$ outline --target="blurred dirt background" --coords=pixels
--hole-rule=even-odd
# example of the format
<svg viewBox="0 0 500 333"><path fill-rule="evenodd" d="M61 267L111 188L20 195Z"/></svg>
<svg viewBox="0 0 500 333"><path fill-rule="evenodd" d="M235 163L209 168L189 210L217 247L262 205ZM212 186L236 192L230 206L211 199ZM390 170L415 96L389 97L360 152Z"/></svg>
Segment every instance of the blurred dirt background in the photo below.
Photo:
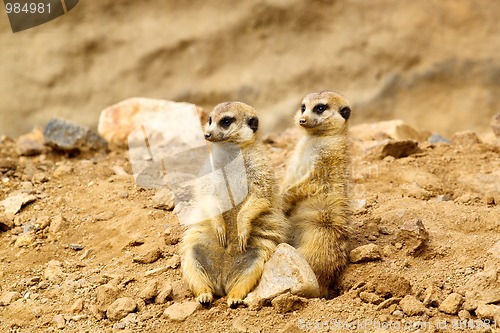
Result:
<svg viewBox="0 0 500 333"><path fill-rule="evenodd" d="M259 332L394 331L371 325L354 328L358 320L405 325L413 332L500 332L500 140L489 127L493 115L500 111L500 21L500 2L495 0L473 1L286 1L118 1L82 1L66 15L39 27L12 35L4 11L0 9L0 202L16 196L27 199L17 213L9 216L0 204L0 332ZM44 146L37 156L19 156L19 136L56 115L96 129L101 109L134 95L195 103L207 109L224 100L238 99L255 105L262 114L267 151L279 176L299 134L296 129L286 129L303 94L320 89L335 89L345 94L354 104L351 128L353 235L352 248L363 247L365 258L349 266L339 286L340 295L332 299L300 299L287 295L259 309L249 308L228 309L223 297L208 308L191 308L192 296L181 281L178 243L182 233L173 205L166 205L159 191L141 189L135 186L127 150L117 148L93 153L63 154ZM397 134L378 123L355 128L356 124L400 117L416 128ZM452 141L428 143L427 136L436 131ZM418 148L408 146L408 137L418 142ZM335 323L351 324L342 331ZM466 129L473 132L453 134Z"/></svg>
<svg viewBox="0 0 500 333"><path fill-rule="evenodd" d="M248 102L264 113L266 130L280 130L287 126L300 98L311 90L332 89L342 92L352 100L356 109L352 121L356 123L374 120L400 118L413 125L446 135L465 129L484 131L491 117L500 107L500 23L498 19L500 4L497 0L472 1L428 0L409 2L382 0L365 1L323 0L209 1L121 1L103 0L99 1L82 1L69 13L44 25L15 34L11 32L4 9L0 11L0 111L0 134L17 135L30 131L34 125L45 124L51 116L58 115L85 125L96 127L99 112L107 106L129 97L140 96L191 102L209 108L221 101L234 99Z"/></svg>

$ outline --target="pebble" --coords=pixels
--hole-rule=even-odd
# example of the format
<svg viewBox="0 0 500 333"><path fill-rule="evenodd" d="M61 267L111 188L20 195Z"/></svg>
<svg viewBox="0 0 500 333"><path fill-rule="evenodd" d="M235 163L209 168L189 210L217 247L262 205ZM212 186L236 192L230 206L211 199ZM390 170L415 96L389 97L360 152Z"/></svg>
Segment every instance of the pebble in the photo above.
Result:
<svg viewBox="0 0 500 333"><path fill-rule="evenodd" d="M49 179L45 173L39 172L41 173L35 173L32 178L31 180L33 184L41 184L49 181Z"/></svg>
<svg viewBox="0 0 500 333"><path fill-rule="evenodd" d="M60 282L61 281L64 274L62 268L62 262L61 262L57 260L50 260L47 264L47 266L43 274L45 279L51 282L56 283Z"/></svg>
<svg viewBox="0 0 500 333"><path fill-rule="evenodd" d="M60 315L55 315L53 318L53 322L58 329L64 329L66 326L66 322L63 316L63 315L58 314Z"/></svg>
<svg viewBox="0 0 500 333"><path fill-rule="evenodd" d="M375 292L382 297L386 298L389 297L403 297L406 295L411 294L412 290L410 282L408 280L401 276L393 274L381 274L374 281L370 282L373 283Z"/></svg>
<svg viewBox="0 0 500 333"><path fill-rule="evenodd" d="M72 166L63 164L56 167L56 168L52 174L52 176L56 178L60 178L66 175L68 175L72 174L73 170L73 168Z"/></svg>
<svg viewBox="0 0 500 333"><path fill-rule="evenodd" d="M447 296L443 302L439 305L439 311L443 312L447 314L453 315L457 314L461 307L464 301L464 300L463 296L457 293L451 293L451 294Z"/></svg>
<svg viewBox="0 0 500 333"><path fill-rule="evenodd" d="M439 203L447 201L451 201L453 199L450 196L446 195L438 195L435 200L436 203Z"/></svg>
<svg viewBox="0 0 500 333"><path fill-rule="evenodd" d="M266 301L270 300L279 295L290 291L292 294L304 297L319 297L319 286L315 275L306 260L299 254L297 250L288 244L283 243L278 245L275 251L271 257L265 264L262 276L257 286L245 299L245 303L255 307L262 306Z"/></svg>
<svg viewBox="0 0 500 333"><path fill-rule="evenodd" d="M162 251L158 248L156 248L144 253L142 253L137 255L133 257L133 262L135 262L141 264L149 264L154 262L163 257Z"/></svg>
<svg viewBox="0 0 500 333"><path fill-rule="evenodd" d="M51 234L55 234L62 230L66 222L66 221L65 217L61 215L58 215L54 217L50 223L49 227L49 231Z"/></svg>
<svg viewBox="0 0 500 333"><path fill-rule="evenodd" d="M488 271L479 272L471 276L464 286L465 294L465 300L463 307L465 310L472 311L476 309L479 304L483 304L500 303L500 286L499 271L495 269L487 270Z"/></svg>
<svg viewBox="0 0 500 333"><path fill-rule="evenodd" d="M496 305L492 305L480 304L477 308L475 312L478 318L485 320L486 319L491 321L494 320L500 320L500 306Z"/></svg>
<svg viewBox="0 0 500 333"><path fill-rule="evenodd" d="M97 306L100 311L105 311L108 309L109 305L113 303L117 298L119 294L119 292L118 288L112 285L108 284L104 284L104 285L99 286L96 291L96 298Z"/></svg>
<svg viewBox="0 0 500 333"><path fill-rule="evenodd" d="M33 195L25 193L13 193L5 199L1 201L4 208L5 213L8 215L13 215L19 212L23 206L35 201L37 198Z"/></svg>
<svg viewBox="0 0 500 333"><path fill-rule="evenodd" d="M366 244L368 245L363 245L356 248L351 251L349 255L349 260L353 263L359 263L371 261L380 260L381 259L380 250L379 246L375 244Z"/></svg>
<svg viewBox="0 0 500 333"><path fill-rule="evenodd" d="M500 241L498 241L487 251L495 258L500 259Z"/></svg>
<svg viewBox="0 0 500 333"><path fill-rule="evenodd" d="M79 313L83 311L84 307L84 303L82 299L80 298L76 300L75 301L70 308L70 312L73 313Z"/></svg>
<svg viewBox="0 0 500 333"><path fill-rule="evenodd" d="M181 262L181 258L179 255L175 254L172 257L167 260L166 265L171 268L175 268L174 269L180 266Z"/></svg>
<svg viewBox="0 0 500 333"><path fill-rule="evenodd" d="M383 309L388 308L393 305L398 305L401 300L401 298L397 297L392 297L388 299L387 299L382 302L377 306L376 310L379 311Z"/></svg>
<svg viewBox="0 0 500 333"><path fill-rule="evenodd" d="M36 126L30 133L21 136L17 139L16 146L16 150L19 155L24 156L33 156L41 154L44 148L44 137L42 129Z"/></svg>
<svg viewBox="0 0 500 333"><path fill-rule="evenodd" d="M458 317L463 320L467 319L471 319L472 317L470 313L469 312L469 311L463 309L458 312Z"/></svg>
<svg viewBox="0 0 500 333"><path fill-rule="evenodd" d="M44 129L45 144L59 150L71 152L81 151L98 150L107 148L107 142L101 137L87 128L65 120L57 118L52 118L47 124Z"/></svg>
<svg viewBox="0 0 500 333"><path fill-rule="evenodd" d="M118 196L123 199L125 199L129 197L129 193L126 191L122 191L118 193Z"/></svg>
<svg viewBox="0 0 500 333"><path fill-rule="evenodd" d="M384 300L384 299L375 293L363 291L359 293L359 295L360 299L365 302L368 303L377 304L375 305L381 304Z"/></svg>
<svg viewBox="0 0 500 333"><path fill-rule="evenodd" d="M424 313L426 309L424 305L415 297L411 295L407 295L400 301L399 305L405 314L409 315L410 316L420 315Z"/></svg>
<svg viewBox="0 0 500 333"><path fill-rule="evenodd" d="M271 303L274 309L275 308L278 313L285 313L302 309L308 302L308 300L304 298L294 295L290 293L285 293L274 298Z"/></svg>
<svg viewBox="0 0 500 333"><path fill-rule="evenodd" d="M171 191L167 189L162 189L155 193L156 194L152 197L153 207L153 208L158 209L166 210L169 211L173 210L175 206L174 201L174 197Z"/></svg>
<svg viewBox="0 0 500 333"><path fill-rule="evenodd" d="M68 247L75 251L80 251L84 249L84 246L79 244L68 244Z"/></svg>
<svg viewBox="0 0 500 333"><path fill-rule="evenodd" d="M470 146L481 143L481 141L475 132L469 130L465 130L467 131L458 132L454 134L451 140L451 144L458 146Z"/></svg>
<svg viewBox="0 0 500 333"><path fill-rule="evenodd" d="M173 293L173 289L171 285L169 284L164 284L162 288L160 289L158 294L155 299L155 303L160 304L165 304L167 301L172 299Z"/></svg>
<svg viewBox="0 0 500 333"><path fill-rule="evenodd" d="M7 231L13 228L14 228L14 224L13 220L9 218L4 214L0 213L0 231Z"/></svg>
<svg viewBox="0 0 500 333"><path fill-rule="evenodd" d="M158 282L157 280L153 280L148 283L144 289L140 292L138 297L143 300L147 303L151 303L158 294Z"/></svg>
<svg viewBox="0 0 500 333"><path fill-rule="evenodd" d="M437 307L442 303L443 297L442 290L438 287L434 285L430 285L426 290L424 296L423 304L426 306L430 306Z"/></svg>
<svg viewBox="0 0 500 333"><path fill-rule="evenodd" d="M129 313L133 312L137 309L137 305L136 301L131 298L127 297L122 297L124 298L119 298L115 300L112 304L110 304L106 312L107 318L113 321L117 321L122 319L126 317Z"/></svg>
<svg viewBox="0 0 500 333"><path fill-rule="evenodd" d="M1 295L0 300L0 306L5 306L9 305L13 302L21 298L21 295L17 292L12 291L10 292L5 292Z"/></svg>
<svg viewBox="0 0 500 333"><path fill-rule="evenodd" d="M193 314L196 311L201 308L201 303L194 301L188 301L181 303L175 303L167 308L164 312L163 315L171 320L176 321L183 321Z"/></svg>
<svg viewBox="0 0 500 333"><path fill-rule="evenodd" d="M428 143L432 144L436 144L440 143L449 144L452 142L449 140L437 133L433 133L428 139Z"/></svg>
<svg viewBox="0 0 500 333"><path fill-rule="evenodd" d="M114 217L112 212L103 212L93 216L93 219L96 221L107 221Z"/></svg>
<svg viewBox="0 0 500 333"><path fill-rule="evenodd" d="M400 228L399 232L397 236L397 240L402 243L405 250L407 254L415 255L420 250L425 246L429 238L429 235L421 220L417 218L410 221L405 222Z"/></svg>

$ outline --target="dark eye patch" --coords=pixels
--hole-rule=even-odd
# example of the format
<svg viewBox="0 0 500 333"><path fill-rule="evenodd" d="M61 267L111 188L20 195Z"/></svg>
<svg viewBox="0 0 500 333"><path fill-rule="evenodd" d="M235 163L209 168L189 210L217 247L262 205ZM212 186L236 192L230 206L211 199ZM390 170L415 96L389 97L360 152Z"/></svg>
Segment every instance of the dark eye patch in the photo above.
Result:
<svg viewBox="0 0 500 333"><path fill-rule="evenodd" d="M321 114L329 108L330 107L326 104L318 104L314 106L313 111L314 113Z"/></svg>
<svg viewBox="0 0 500 333"><path fill-rule="evenodd" d="M212 123L212 119L210 116L208 119L208 124L211 125Z"/></svg>
<svg viewBox="0 0 500 333"><path fill-rule="evenodd" d="M306 109L306 108L305 104L302 104L301 107L300 111L301 109L301 113L304 113Z"/></svg>
<svg viewBox="0 0 500 333"><path fill-rule="evenodd" d="M223 117L219 122L219 124L222 128L227 129L236 119L233 117Z"/></svg>
<svg viewBox="0 0 500 333"><path fill-rule="evenodd" d="M339 110L339 114L346 120L348 120L350 116L351 112L351 109L348 107L344 107Z"/></svg>

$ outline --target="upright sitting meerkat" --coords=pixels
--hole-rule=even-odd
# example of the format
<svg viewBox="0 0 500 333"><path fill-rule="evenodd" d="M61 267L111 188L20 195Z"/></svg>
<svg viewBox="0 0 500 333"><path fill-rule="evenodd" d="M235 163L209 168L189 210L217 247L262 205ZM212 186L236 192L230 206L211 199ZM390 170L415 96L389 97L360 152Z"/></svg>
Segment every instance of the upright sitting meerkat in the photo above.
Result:
<svg viewBox="0 0 500 333"><path fill-rule="evenodd" d="M283 184L284 213L290 220L292 233L290 242L308 262L315 273L319 282L321 296L327 297L330 288L348 262L348 254L349 222L350 216L348 194L348 158L347 154L348 144L347 125L351 110L348 101L340 94L329 91L307 94L303 100L295 118L297 123L303 128L305 133L298 143L289 163Z"/></svg>
<svg viewBox="0 0 500 333"><path fill-rule="evenodd" d="M243 201L228 211L221 209L222 192L212 186L201 186L197 190L205 195L197 203L204 219L190 225L183 236L181 247L183 277L199 302L203 304L210 304L215 296L228 296L227 302L228 306L237 306L255 286L261 277L264 264L279 243L286 241L288 222L280 208L279 196L276 192L276 181L262 145L257 138L259 121L256 112L251 106L238 102L227 102L218 105L210 112L206 128L205 139L211 142L215 163L226 164L217 160L230 146L237 147L242 156L244 168L226 169L225 182L230 178L244 184L248 192Z"/></svg>

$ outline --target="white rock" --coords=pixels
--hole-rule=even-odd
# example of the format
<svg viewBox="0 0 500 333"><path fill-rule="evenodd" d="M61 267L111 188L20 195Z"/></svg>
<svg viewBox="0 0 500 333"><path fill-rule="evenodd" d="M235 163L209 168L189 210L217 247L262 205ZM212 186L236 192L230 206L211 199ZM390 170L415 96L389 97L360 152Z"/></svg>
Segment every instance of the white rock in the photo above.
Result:
<svg viewBox="0 0 500 333"><path fill-rule="evenodd" d="M160 112L167 112L178 109L189 108L196 110L200 115L204 112L201 108L193 104L185 103L180 103L166 100L143 98L129 98L105 109L101 112L98 125L98 132L103 137L111 144L123 147L127 145L127 138L132 131L149 120L154 119Z"/></svg>
<svg viewBox="0 0 500 333"><path fill-rule="evenodd" d="M4 292L0 298L0 306L6 306L17 300L21 298L21 295L17 292L12 292Z"/></svg>
<svg viewBox="0 0 500 333"><path fill-rule="evenodd" d="M274 253L264 266L264 270L260 281L256 288L244 300L246 304L253 305L260 305L265 302L270 300L279 295L289 292L295 295L306 297L319 297L319 286L315 275L306 260L300 255L296 249L289 245L284 243L278 245Z"/></svg>
<svg viewBox="0 0 500 333"><path fill-rule="evenodd" d="M6 214L11 215L13 215L19 212L23 206L36 200L37 198L33 195L28 194L24 193L19 193L15 194L11 194L5 199L1 202L4 208Z"/></svg>
<svg viewBox="0 0 500 333"><path fill-rule="evenodd" d="M197 310L201 308L201 303L193 301L187 301L189 302L176 303L168 307L164 312L164 316L174 321L183 321L193 314Z"/></svg>

